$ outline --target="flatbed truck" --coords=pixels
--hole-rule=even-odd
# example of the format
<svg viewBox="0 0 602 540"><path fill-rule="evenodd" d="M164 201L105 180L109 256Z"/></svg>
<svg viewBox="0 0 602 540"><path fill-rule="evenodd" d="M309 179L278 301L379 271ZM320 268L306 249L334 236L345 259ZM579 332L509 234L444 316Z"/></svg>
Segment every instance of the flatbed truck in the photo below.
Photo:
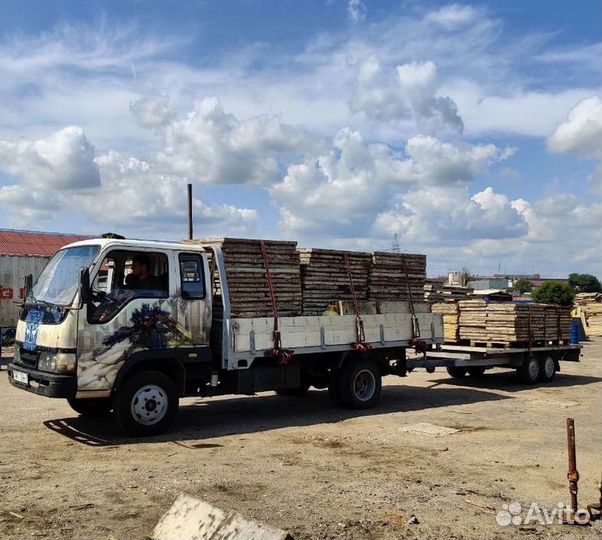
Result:
<svg viewBox="0 0 602 540"><path fill-rule="evenodd" d="M224 257L219 246L104 238L76 242L61 249L49 262L25 298L17 325L14 360L8 366L9 381L17 388L49 397L66 398L73 409L83 415L92 416L112 413L120 426L129 434L140 436L163 433L175 419L180 397L254 393L271 389L283 394L303 394L311 386L328 389L332 400L347 407L361 409L374 406L379 400L383 375L406 375L406 349L416 346L424 350L443 343L442 315L434 313L396 313L356 315L236 318L231 315ZM127 276L135 258L143 254L148 262L156 286L151 289L129 289Z"/></svg>

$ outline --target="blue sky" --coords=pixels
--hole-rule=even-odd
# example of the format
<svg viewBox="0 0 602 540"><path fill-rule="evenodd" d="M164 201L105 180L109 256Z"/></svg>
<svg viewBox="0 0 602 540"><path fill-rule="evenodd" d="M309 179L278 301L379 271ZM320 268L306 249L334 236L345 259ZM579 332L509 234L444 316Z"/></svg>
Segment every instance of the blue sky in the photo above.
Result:
<svg viewBox="0 0 602 540"><path fill-rule="evenodd" d="M0 227L92 233L111 231L137 237L177 239L185 235L185 184L194 183L196 230L199 236L228 235L297 239L302 245L363 249L389 249L396 233L404 250L429 254L429 273L438 274L464 267L483 273L496 271L501 260L506 272L537 272L560 277L576 270L600 275L600 163L602 136L602 104L600 98L600 4L592 1L508 2L459 3L414 1L331 0L315 1L200 1L39 2L6 0L0 26Z"/></svg>

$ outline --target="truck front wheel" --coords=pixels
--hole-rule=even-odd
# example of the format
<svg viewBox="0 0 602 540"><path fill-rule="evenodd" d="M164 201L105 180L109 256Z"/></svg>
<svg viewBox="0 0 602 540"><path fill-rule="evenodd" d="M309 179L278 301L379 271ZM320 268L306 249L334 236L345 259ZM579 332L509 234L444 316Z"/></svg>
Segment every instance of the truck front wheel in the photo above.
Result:
<svg viewBox="0 0 602 540"><path fill-rule="evenodd" d="M381 374L379 368L373 361L367 359L360 358L347 362L342 368L338 377L338 397L341 403L348 408L357 409L366 409L375 405L378 401L380 397L382 386Z"/></svg>
<svg viewBox="0 0 602 540"><path fill-rule="evenodd" d="M177 386L173 380L163 373L155 371L139 371L128 378L114 397L113 406L115 417L120 427L129 434L135 436L147 436L159 434L165 432L177 414L179 402Z"/></svg>
<svg viewBox="0 0 602 540"><path fill-rule="evenodd" d="M112 404L110 398L93 398L83 399L69 398L68 402L73 410L82 416L87 417L99 417L107 415L111 412Z"/></svg>

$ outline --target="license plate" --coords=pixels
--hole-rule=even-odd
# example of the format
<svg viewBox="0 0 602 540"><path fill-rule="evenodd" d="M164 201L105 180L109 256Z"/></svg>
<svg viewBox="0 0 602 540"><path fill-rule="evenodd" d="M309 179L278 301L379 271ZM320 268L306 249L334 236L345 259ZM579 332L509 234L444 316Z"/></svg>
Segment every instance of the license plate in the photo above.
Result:
<svg viewBox="0 0 602 540"><path fill-rule="evenodd" d="M13 380L24 384L28 384L28 374L23 372L17 371L13 371Z"/></svg>

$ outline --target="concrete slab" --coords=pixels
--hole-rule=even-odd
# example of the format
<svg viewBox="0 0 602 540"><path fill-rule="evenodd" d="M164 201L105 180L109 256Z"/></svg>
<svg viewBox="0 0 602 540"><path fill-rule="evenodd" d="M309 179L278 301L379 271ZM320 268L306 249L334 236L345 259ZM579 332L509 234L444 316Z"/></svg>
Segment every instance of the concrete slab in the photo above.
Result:
<svg viewBox="0 0 602 540"><path fill-rule="evenodd" d="M419 423L401 427L403 432L413 433L433 437L437 437L444 436L459 432L460 430L444 426L440 426L428 423Z"/></svg>
<svg viewBox="0 0 602 540"><path fill-rule="evenodd" d="M233 511L221 509L192 496L185 494L180 494L169 510L162 517L154 528L151 538L157 540L293 540L287 532L255 520L247 519L241 514Z"/></svg>

